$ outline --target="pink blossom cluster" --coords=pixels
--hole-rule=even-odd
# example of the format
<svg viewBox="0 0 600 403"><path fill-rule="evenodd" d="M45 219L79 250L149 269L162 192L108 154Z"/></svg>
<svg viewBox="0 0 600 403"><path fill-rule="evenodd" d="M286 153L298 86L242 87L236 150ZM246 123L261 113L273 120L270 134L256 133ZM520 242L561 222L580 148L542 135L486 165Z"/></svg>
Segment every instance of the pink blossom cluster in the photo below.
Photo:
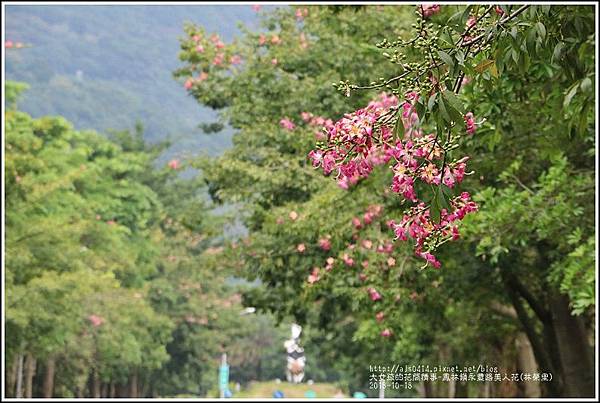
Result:
<svg viewBox="0 0 600 403"><path fill-rule="evenodd" d="M311 273L308 277L308 283L313 284L319 280L319 273L320 269L318 267L314 267Z"/></svg>
<svg viewBox="0 0 600 403"><path fill-rule="evenodd" d="M289 131L290 131L294 130L295 126L295 125L290 119L286 117L287 118L282 118L279 123L281 127Z"/></svg>
<svg viewBox="0 0 600 403"><path fill-rule="evenodd" d="M396 97L381 96L366 107L344 117L325 128L327 139L325 144L309 152L308 156L315 168L321 167L326 176L334 172L339 186L346 188L369 175L376 165L389 164L393 173L390 190L415 204L404 217L402 222L397 225L392 222L388 225L395 230L397 239L407 240L409 236L416 240L415 253L436 268L441 265L431 253L437 246L442 239L455 240L458 236L458 230L454 222L457 218L462 219L466 212L476 211L476 205L471 201L467 210L462 209L458 198L451 202L450 211L441 211L441 223L435 223L429 216L429 207L421 200L417 191L421 183L428 187L444 185L451 190L462 182L466 174L468 157L450 161L447 157L445 147L435 134L424 135L419 126L419 117L414 108L420 97L417 93L411 92L406 94L404 102L399 105ZM473 114L469 112L464 116L467 134L474 134L476 126ZM404 128L403 137L393 136L393 128L396 123L392 117L396 112ZM304 112L301 118L306 122L318 122L312 114ZM361 229L364 223L357 216L351 221L355 229ZM372 220L367 213L364 224Z"/></svg>
<svg viewBox="0 0 600 403"><path fill-rule="evenodd" d="M392 332L390 329L386 328L387 329L382 330L380 334L383 337L387 337L385 338L391 337L393 333Z"/></svg>
<svg viewBox="0 0 600 403"><path fill-rule="evenodd" d="M100 316L95 314L91 314L87 318L92 325L93 327L97 327L101 326L104 322L105 321L103 317Z"/></svg>
<svg viewBox="0 0 600 403"><path fill-rule="evenodd" d="M324 251L329 251L331 248L331 242L329 237L327 237L319 239L319 247Z"/></svg>
<svg viewBox="0 0 600 403"><path fill-rule="evenodd" d="M197 53L204 54L206 53L209 59L212 66L219 67L227 67L241 64L242 60L241 56L236 54L229 56L229 64L226 63L226 54L224 50L226 45L216 33L205 39L202 33L190 33L191 46ZM209 75L207 71L200 71L197 77L189 77L184 83L184 88L189 91L196 85L208 79ZM191 65L191 71L192 71L201 69L199 65Z"/></svg>
<svg viewBox="0 0 600 403"><path fill-rule="evenodd" d="M16 42L16 43L10 40L6 40L5 43L5 49L16 48L23 48L24 46L24 44L20 42Z"/></svg>
<svg viewBox="0 0 600 403"><path fill-rule="evenodd" d="M375 165L387 163L391 157L386 152L389 148L389 143L392 138L392 130L390 126L376 126L379 118L390 111L390 109L397 106L398 102L396 97L383 94L377 100L373 101L366 107L351 114L346 115L334 124L325 125L325 130L327 134L327 148L323 150L312 150L308 155L314 167L321 166L325 175L337 170L336 178L341 187L347 188L349 184L354 184L361 178L367 177ZM307 113L302 119L310 122L319 120Z"/></svg>
<svg viewBox="0 0 600 403"><path fill-rule="evenodd" d="M184 89L189 90L196 84L200 83L204 81L208 78L208 73L207 73L203 71L196 77L191 77L186 80L184 84Z"/></svg>
<svg viewBox="0 0 600 403"><path fill-rule="evenodd" d="M471 135L475 133L476 127L475 121L474 120L474 116L472 112L468 112L464 117L466 126L466 133Z"/></svg>
<svg viewBox="0 0 600 403"><path fill-rule="evenodd" d="M315 139L318 141L323 141L327 139L327 137L325 133L332 129L334 125L333 119L328 119L321 116L316 116L309 112L302 112L301 117L304 122L310 126L318 129L315 132Z"/></svg>
<svg viewBox="0 0 600 403"><path fill-rule="evenodd" d="M371 300L372 301L377 301L382 299L382 297L380 293L375 289L373 287L369 287L367 290L369 297Z"/></svg>
<svg viewBox="0 0 600 403"><path fill-rule="evenodd" d="M423 18L427 18L439 12L441 7L437 4L427 4L425 5L421 5L420 7L422 14Z"/></svg>
<svg viewBox="0 0 600 403"><path fill-rule="evenodd" d="M309 12L307 8L302 9L298 8L295 13L296 18L298 21L302 21L305 17L307 17Z"/></svg>
<svg viewBox="0 0 600 403"><path fill-rule="evenodd" d="M408 210L404 215L400 223L390 223L395 232L396 238L405 241L410 237L415 240L415 251L416 255L426 260L427 264L431 264L435 268L441 267L441 264L430 251L431 245L427 243L437 240L440 243L449 240L456 240L460 236L456 222L462 220L467 214L478 210L477 204L471 200L468 192L462 192L461 195L450 201L451 213L446 209L442 209L440 213L440 223L433 221L430 215L430 209L422 202Z"/></svg>
<svg viewBox="0 0 600 403"><path fill-rule="evenodd" d="M170 169L177 170L180 166L180 161L178 159L174 159L170 161L169 161L168 165Z"/></svg>

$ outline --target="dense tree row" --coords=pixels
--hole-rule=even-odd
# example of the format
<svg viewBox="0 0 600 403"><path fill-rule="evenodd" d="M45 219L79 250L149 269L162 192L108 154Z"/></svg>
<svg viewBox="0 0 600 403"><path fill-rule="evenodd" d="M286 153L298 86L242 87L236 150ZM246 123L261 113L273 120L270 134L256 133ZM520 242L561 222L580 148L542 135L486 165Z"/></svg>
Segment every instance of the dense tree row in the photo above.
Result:
<svg viewBox="0 0 600 403"><path fill-rule="evenodd" d="M7 396L28 397L140 397L185 395L202 396L215 391L220 353L227 351L235 368L231 377L242 382L255 378L256 367L262 367L261 377L269 379L283 372L284 360L277 355L284 337L267 316L242 317L239 288L226 281L231 274L219 264L222 240L220 220L208 212L210 207L198 178L181 179L182 162L173 161L166 167L156 167L155 160L166 145L149 146L144 142L141 127L135 132L111 132L107 138L90 131L75 131L69 122L59 116L34 119L14 108L15 97L25 86L8 82L6 100L14 105L5 114L6 130L6 374Z"/></svg>

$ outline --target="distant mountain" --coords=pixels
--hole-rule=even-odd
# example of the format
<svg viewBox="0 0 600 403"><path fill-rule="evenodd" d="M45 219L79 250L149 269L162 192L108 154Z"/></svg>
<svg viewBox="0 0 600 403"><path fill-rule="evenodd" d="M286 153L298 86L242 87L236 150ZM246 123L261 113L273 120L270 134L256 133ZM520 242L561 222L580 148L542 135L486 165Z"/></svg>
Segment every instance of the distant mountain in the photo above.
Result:
<svg viewBox="0 0 600 403"><path fill-rule="evenodd" d="M32 47L6 52L6 75L7 79L27 82L30 86L20 103L20 108L36 117L44 115L62 115L74 123L78 129L93 129L97 130L133 128L138 119L144 124L147 140L156 141L172 135L177 141L170 154L193 151L213 155L222 152L231 142L231 129L216 135L204 135L197 125L202 122L213 122L216 118L215 113L198 105L172 77L171 73L178 65L179 37L183 35L183 25L186 20L197 23L229 40L239 33L236 23L241 22L252 29L257 29L258 17L249 5L129 5L125 6L17 5L5 6L6 38L32 45Z"/></svg>

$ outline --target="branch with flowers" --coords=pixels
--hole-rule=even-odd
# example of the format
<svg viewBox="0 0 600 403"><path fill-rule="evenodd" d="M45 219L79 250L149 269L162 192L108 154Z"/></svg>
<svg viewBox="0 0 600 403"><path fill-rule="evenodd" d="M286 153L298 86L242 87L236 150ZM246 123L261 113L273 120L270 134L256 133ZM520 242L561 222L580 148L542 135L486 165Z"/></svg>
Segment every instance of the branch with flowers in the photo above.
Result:
<svg viewBox="0 0 600 403"><path fill-rule="evenodd" d="M415 254L425 260L427 265L438 268L442 265L433 254L442 244L459 238L458 224L466 215L477 211L478 207L466 190L456 197L453 193L467 175L467 163L469 156L457 155L464 138L474 135L477 129L485 120L476 121L474 114L466 109L460 95L461 86L469 80L483 75L497 77L499 73L492 55L497 54L494 40L507 30L515 35L519 28L518 17L530 7L468 6L445 20L430 22L443 8L438 5L421 5L416 8L415 36L408 40L399 39L391 42L386 39L377 44L386 58L400 70L399 74L363 85L342 81L333 85L348 97L352 91L374 89L387 91L365 107L347 115L324 130L323 138L308 155L314 167L320 167L325 175L333 175L339 184L354 183L369 176L376 165L388 164L393 173L391 190L401 196L401 201L406 207L403 217L391 225L397 240L407 241L410 237L414 242Z"/></svg>

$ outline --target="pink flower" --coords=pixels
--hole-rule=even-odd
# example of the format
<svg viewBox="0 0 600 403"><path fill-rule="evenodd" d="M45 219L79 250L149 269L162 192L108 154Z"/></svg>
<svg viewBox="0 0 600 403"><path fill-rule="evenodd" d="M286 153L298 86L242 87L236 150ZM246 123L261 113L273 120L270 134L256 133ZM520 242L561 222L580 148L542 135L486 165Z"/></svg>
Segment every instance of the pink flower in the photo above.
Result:
<svg viewBox="0 0 600 403"><path fill-rule="evenodd" d="M100 215L96 215L96 220L101 220L101 216Z"/></svg>
<svg viewBox="0 0 600 403"><path fill-rule="evenodd" d="M178 159L174 159L170 161L169 161L168 165L171 169L175 170L179 168L180 166L180 161Z"/></svg>
<svg viewBox="0 0 600 403"><path fill-rule="evenodd" d="M386 338L392 336L392 331L386 328L387 329L385 329L381 332L381 336L386 337Z"/></svg>
<svg viewBox="0 0 600 403"><path fill-rule="evenodd" d="M441 264L435 257L435 256L428 252L420 252L422 253L417 253L418 255L419 256L426 260L429 265L430 263L433 267L437 268L441 268Z"/></svg>
<svg viewBox="0 0 600 403"><path fill-rule="evenodd" d="M221 49L225 47L225 45L222 41L218 41L215 45L215 46L217 49Z"/></svg>
<svg viewBox="0 0 600 403"><path fill-rule="evenodd" d="M279 36L277 35L273 35L271 39L271 43L275 45L281 43L281 40Z"/></svg>
<svg viewBox="0 0 600 403"><path fill-rule="evenodd" d="M311 159L313 167L316 168L321 165L321 164L323 160L323 152L319 150L311 150L308 155L309 159Z"/></svg>
<svg viewBox="0 0 600 403"><path fill-rule="evenodd" d="M345 253L342 258L342 259L346 265L350 267L354 265L354 261L349 255Z"/></svg>
<svg viewBox="0 0 600 403"><path fill-rule="evenodd" d="M277 66L278 62L277 58L273 58L271 61L271 64L275 66L276 64Z"/></svg>
<svg viewBox="0 0 600 403"><path fill-rule="evenodd" d="M366 249L371 249L371 248L373 245L372 241L368 240L364 240L362 244L362 246Z"/></svg>
<svg viewBox="0 0 600 403"><path fill-rule="evenodd" d="M352 220L352 223L355 228L358 229L362 228L362 224L359 218L358 217L354 217Z"/></svg>
<svg viewBox="0 0 600 403"><path fill-rule="evenodd" d="M12 48L13 46L13 42L11 40L7 40L6 42L5 40L5 48Z"/></svg>
<svg viewBox="0 0 600 403"><path fill-rule="evenodd" d="M385 315L383 311L381 311L376 314L376 320L379 322L383 321L385 317Z"/></svg>
<svg viewBox="0 0 600 403"><path fill-rule="evenodd" d="M396 261L393 257L389 257L387 260L387 263L389 267L391 267L395 266L396 262Z"/></svg>
<svg viewBox="0 0 600 403"><path fill-rule="evenodd" d="M335 260L333 257L328 257L326 261L327 265L331 265L330 266L334 264Z"/></svg>
<svg viewBox="0 0 600 403"><path fill-rule="evenodd" d="M466 126L466 130L467 134L471 135L475 133L476 127L475 121L474 120L474 116L472 112L468 112L464 117Z"/></svg>
<svg viewBox="0 0 600 403"><path fill-rule="evenodd" d="M204 72L201 72L197 79L198 82L201 82L207 79L208 77L208 73L207 73L203 71Z"/></svg>
<svg viewBox="0 0 600 403"><path fill-rule="evenodd" d="M298 213L294 211L291 211L289 214L289 216L290 220L295 221L298 217Z"/></svg>
<svg viewBox="0 0 600 403"><path fill-rule="evenodd" d="M290 120L287 117L282 119L279 121L281 127L285 129L290 131L294 130L295 126L295 124Z"/></svg>
<svg viewBox="0 0 600 403"><path fill-rule="evenodd" d="M424 18L430 17L432 15L439 12L441 7L437 4L427 4L429 5L424 5L420 6L421 8L422 14Z"/></svg>
<svg viewBox="0 0 600 403"><path fill-rule="evenodd" d="M196 48L196 51L199 53L203 53L205 50L203 46L202 45L198 45Z"/></svg>
<svg viewBox="0 0 600 403"><path fill-rule="evenodd" d="M365 273L360 273L359 276L360 281L364 281L363 282L367 280L368 277L367 276Z"/></svg>
<svg viewBox="0 0 600 403"><path fill-rule="evenodd" d="M447 187L452 188L453 188L456 182L456 180L449 167L447 165L444 170L443 182Z"/></svg>
<svg viewBox="0 0 600 403"><path fill-rule="evenodd" d="M331 248L331 243L329 239L327 238L321 238L319 241L319 245L322 250L325 251L329 251Z"/></svg>
<svg viewBox="0 0 600 403"><path fill-rule="evenodd" d="M364 260L363 262L362 260L361 266L366 269L367 267L368 269L369 263L367 260Z"/></svg>
<svg viewBox="0 0 600 403"><path fill-rule="evenodd" d="M184 88L187 90L191 89L193 85L193 79L190 78L186 80L184 84Z"/></svg>
<svg viewBox="0 0 600 403"><path fill-rule="evenodd" d="M305 122L309 122L312 118L313 117L312 113L308 112L302 112L301 115L302 120Z"/></svg>
<svg viewBox="0 0 600 403"><path fill-rule="evenodd" d="M495 9L496 14L500 16L504 15L505 14L504 12L500 6L496 6Z"/></svg>
<svg viewBox="0 0 600 403"><path fill-rule="evenodd" d="M382 299L382 296L374 288L370 288L366 291L368 291L370 299L373 301L377 301Z"/></svg>
<svg viewBox="0 0 600 403"><path fill-rule="evenodd" d="M253 6L252 4L252 9L256 12L260 11L261 7L262 6L258 4L254 4Z"/></svg>
<svg viewBox="0 0 600 403"><path fill-rule="evenodd" d="M240 56L238 55L232 55L230 59L230 63L233 65L237 65L241 63L242 60Z"/></svg>
<svg viewBox="0 0 600 403"><path fill-rule="evenodd" d="M259 39L259 45L261 46L265 44L266 42L266 36L264 34L260 34Z"/></svg>
<svg viewBox="0 0 600 403"><path fill-rule="evenodd" d="M197 35L193 35L192 37L192 40L197 43L198 42L202 39L201 38L200 36L196 34Z"/></svg>
<svg viewBox="0 0 600 403"><path fill-rule="evenodd" d="M299 253L301 253L305 252L306 248L304 244L302 243L298 245L297 248L296 248Z"/></svg>
<svg viewBox="0 0 600 403"><path fill-rule="evenodd" d="M473 27L476 23L477 20L476 19L474 16L470 16L467 21L466 23L466 27L469 28Z"/></svg>
<svg viewBox="0 0 600 403"><path fill-rule="evenodd" d="M224 57L224 54L220 53L218 54L217 54L213 60L212 64L216 66L218 66L222 65Z"/></svg>
<svg viewBox="0 0 600 403"><path fill-rule="evenodd" d="M97 327L101 326L104 322L104 318L98 315L93 314L88 316L88 319L92 325L92 326Z"/></svg>
<svg viewBox="0 0 600 403"><path fill-rule="evenodd" d="M319 269L318 267L314 267L310 275L308 277L308 281L311 285L319 280Z"/></svg>
<svg viewBox="0 0 600 403"><path fill-rule="evenodd" d="M116 224L116 221L112 220L108 220L107 223L108 225L112 226Z"/></svg>

